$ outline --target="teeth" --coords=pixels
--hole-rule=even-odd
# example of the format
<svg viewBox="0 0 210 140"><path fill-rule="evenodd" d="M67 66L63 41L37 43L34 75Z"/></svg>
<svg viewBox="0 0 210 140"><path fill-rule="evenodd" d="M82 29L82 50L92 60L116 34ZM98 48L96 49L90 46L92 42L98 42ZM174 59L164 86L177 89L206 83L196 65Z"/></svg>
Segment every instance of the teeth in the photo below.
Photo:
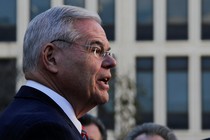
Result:
<svg viewBox="0 0 210 140"><path fill-rule="evenodd" d="M107 85L108 80L106 77L104 80L105 85L106 83Z"/></svg>
<svg viewBox="0 0 210 140"><path fill-rule="evenodd" d="M106 82L110 81L109 80L109 78L104 78L102 79L101 80L101 81Z"/></svg>
<svg viewBox="0 0 210 140"><path fill-rule="evenodd" d="M109 78L105 78L105 81L108 82L109 80Z"/></svg>

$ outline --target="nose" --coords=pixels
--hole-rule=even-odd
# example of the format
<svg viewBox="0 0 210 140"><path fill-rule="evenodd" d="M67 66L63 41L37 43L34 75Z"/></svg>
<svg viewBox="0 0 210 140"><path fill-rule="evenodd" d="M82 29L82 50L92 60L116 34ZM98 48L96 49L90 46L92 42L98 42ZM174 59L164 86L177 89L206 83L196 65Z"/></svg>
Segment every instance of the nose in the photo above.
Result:
<svg viewBox="0 0 210 140"><path fill-rule="evenodd" d="M115 57L109 55L105 56L105 57L102 63L102 67L108 69L113 68L117 65L117 61L116 61Z"/></svg>

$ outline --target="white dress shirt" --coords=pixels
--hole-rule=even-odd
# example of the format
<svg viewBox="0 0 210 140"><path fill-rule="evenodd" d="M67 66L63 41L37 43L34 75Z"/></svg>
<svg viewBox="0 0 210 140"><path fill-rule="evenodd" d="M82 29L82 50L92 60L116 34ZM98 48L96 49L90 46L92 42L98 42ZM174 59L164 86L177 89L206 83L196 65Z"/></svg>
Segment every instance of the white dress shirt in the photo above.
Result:
<svg viewBox="0 0 210 140"><path fill-rule="evenodd" d="M82 126L78 119L77 119L74 111L71 104L63 97L54 91L47 87L37 82L31 80L27 80L26 85L27 86L32 87L42 92L48 96L62 108L62 109L73 123L79 132L81 133L82 127Z"/></svg>

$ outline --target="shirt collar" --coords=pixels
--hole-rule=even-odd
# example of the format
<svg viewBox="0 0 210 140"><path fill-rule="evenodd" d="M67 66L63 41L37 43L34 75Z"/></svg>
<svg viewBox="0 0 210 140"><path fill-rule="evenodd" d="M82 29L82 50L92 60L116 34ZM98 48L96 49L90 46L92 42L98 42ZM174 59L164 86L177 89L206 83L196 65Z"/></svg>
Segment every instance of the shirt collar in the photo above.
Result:
<svg viewBox="0 0 210 140"><path fill-rule="evenodd" d="M80 122L79 121L76 117L75 113L70 103L63 97L54 91L47 87L37 82L31 80L27 80L26 85L27 86L32 87L42 92L52 99L57 104L58 104L69 118L73 123L79 132L81 133L81 131L82 127Z"/></svg>

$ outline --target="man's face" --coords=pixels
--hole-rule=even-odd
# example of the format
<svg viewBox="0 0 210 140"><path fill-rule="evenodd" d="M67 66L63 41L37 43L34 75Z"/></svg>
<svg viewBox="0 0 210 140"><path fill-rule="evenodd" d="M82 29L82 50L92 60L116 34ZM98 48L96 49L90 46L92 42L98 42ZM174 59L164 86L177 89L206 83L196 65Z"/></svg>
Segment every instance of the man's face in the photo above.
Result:
<svg viewBox="0 0 210 140"><path fill-rule="evenodd" d="M94 51L94 49L89 49L88 47L95 46L99 47L105 51L108 51L110 48L109 43L107 39L104 31L100 25L96 22L92 20L83 20L76 23L75 28L78 28L79 32L82 32L84 36L86 36L86 40L79 40L70 46L64 49L60 52L59 70L59 79L60 79L59 83L60 93L71 102L77 102L77 104L84 104L88 105L90 104L94 105L106 103L109 98L108 92L109 86L108 82L111 77L110 68L116 67L116 61L113 57L109 56L102 57L98 56L98 51ZM87 45L87 41L88 41L89 46L84 46Z"/></svg>

